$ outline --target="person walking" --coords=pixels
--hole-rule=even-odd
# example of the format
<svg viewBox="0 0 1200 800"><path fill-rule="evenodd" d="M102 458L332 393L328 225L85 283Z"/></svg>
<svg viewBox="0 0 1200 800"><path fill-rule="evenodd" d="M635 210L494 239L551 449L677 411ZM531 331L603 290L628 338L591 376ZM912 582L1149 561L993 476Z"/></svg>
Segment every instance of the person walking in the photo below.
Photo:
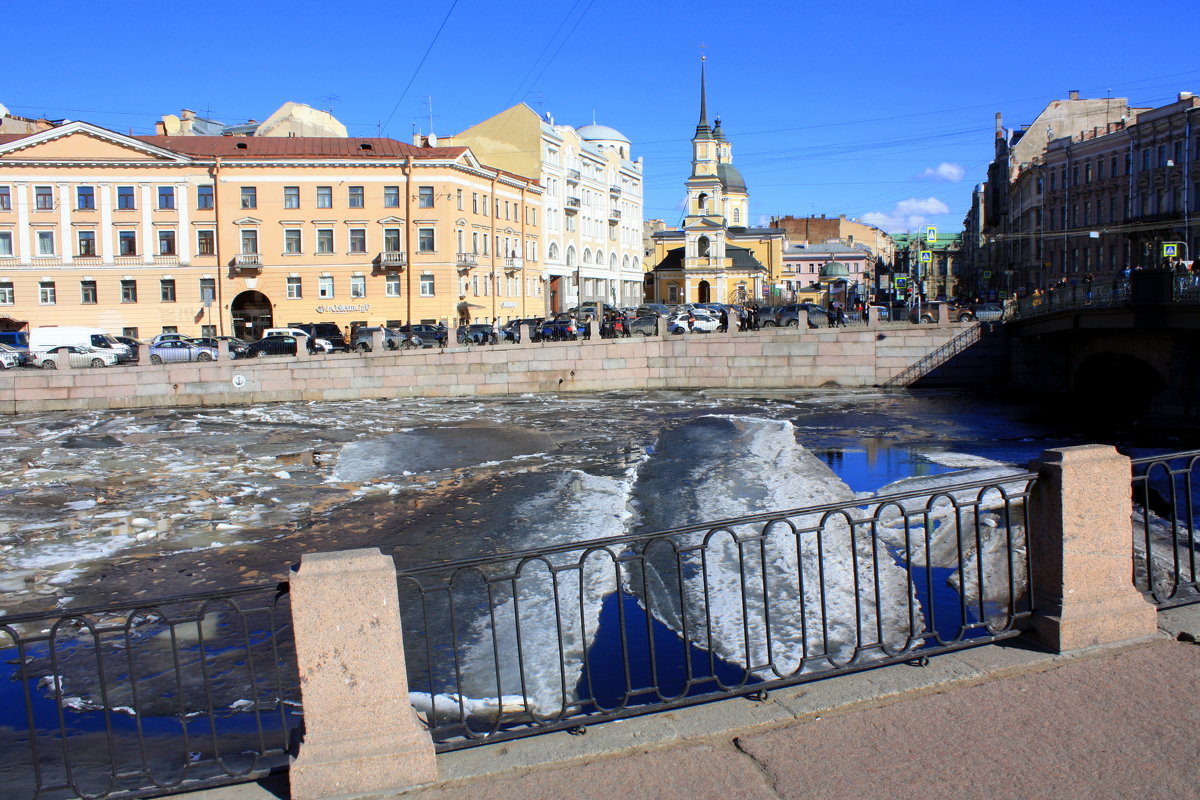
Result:
<svg viewBox="0 0 1200 800"><path fill-rule="evenodd" d="M693 311L689 309L687 317L687 324L689 333L693 332L695 324L695 316Z"/></svg>
<svg viewBox="0 0 1200 800"><path fill-rule="evenodd" d="M729 316L727 308L722 307L720 314L719 327L719 332L723 333L728 331Z"/></svg>

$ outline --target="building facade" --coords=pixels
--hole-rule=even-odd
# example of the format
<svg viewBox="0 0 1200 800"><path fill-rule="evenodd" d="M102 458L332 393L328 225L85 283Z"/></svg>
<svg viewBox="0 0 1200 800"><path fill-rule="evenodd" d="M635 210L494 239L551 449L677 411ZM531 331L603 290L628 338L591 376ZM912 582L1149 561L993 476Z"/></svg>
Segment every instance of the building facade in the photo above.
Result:
<svg viewBox="0 0 1200 800"><path fill-rule="evenodd" d="M446 140L470 148L484 163L538 180L544 188L544 246L542 269L547 288L547 312L562 312L581 303L603 302L617 307L636 306L642 301L644 276L643 231L643 162L633 158L629 138L607 126L592 124L576 128L556 124L548 114L544 119L522 102Z"/></svg>
<svg viewBox="0 0 1200 800"><path fill-rule="evenodd" d="M670 304L701 302L744 303L769 299L783 267L783 231L776 228L749 228L749 194L744 178L732 162L732 148L717 117L711 126L707 119L703 61L701 62L700 115L692 141L692 171L686 182L687 206L681 229L655 232L654 301Z"/></svg>
<svg viewBox="0 0 1200 800"><path fill-rule="evenodd" d="M828 243L835 240L847 245L863 245L876 259L890 265L893 261L895 247L891 236L880 228L845 216L830 217L823 214L818 216L800 217L787 216L770 218L770 226L783 230L790 245Z"/></svg>
<svg viewBox="0 0 1200 800"><path fill-rule="evenodd" d="M0 136L0 313L11 327L77 324L144 339L161 332L256 337L264 328L302 322L332 322L342 326L452 321L460 317L509 319L540 314L546 303L541 273L541 187L533 180L484 166L464 147L422 148L389 139L282 138L126 136L80 121L32 134Z"/></svg>

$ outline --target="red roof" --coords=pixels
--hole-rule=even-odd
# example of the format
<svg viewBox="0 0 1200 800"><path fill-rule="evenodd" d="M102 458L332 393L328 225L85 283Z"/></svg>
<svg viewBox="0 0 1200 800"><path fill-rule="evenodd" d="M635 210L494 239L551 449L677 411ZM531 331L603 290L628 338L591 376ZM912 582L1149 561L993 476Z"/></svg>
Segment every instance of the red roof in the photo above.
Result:
<svg viewBox="0 0 1200 800"><path fill-rule="evenodd" d="M456 158L465 151L466 147L450 147L434 148L420 147L389 138L291 137L185 136L135 136L140 141L184 154L203 157L224 156L240 158L302 158L307 157L396 159L411 156L417 158Z"/></svg>

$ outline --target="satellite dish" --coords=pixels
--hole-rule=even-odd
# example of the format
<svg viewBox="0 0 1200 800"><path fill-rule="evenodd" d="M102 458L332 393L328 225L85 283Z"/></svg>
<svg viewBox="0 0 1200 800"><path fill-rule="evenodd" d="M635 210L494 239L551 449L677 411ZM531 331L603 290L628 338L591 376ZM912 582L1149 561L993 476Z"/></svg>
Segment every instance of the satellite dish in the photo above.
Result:
<svg viewBox="0 0 1200 800"><path fill-rule="evenodd" d="M427 145L430 147L436 147L438 144L438 138L435 133L431 132L427 138Z"/></svg>

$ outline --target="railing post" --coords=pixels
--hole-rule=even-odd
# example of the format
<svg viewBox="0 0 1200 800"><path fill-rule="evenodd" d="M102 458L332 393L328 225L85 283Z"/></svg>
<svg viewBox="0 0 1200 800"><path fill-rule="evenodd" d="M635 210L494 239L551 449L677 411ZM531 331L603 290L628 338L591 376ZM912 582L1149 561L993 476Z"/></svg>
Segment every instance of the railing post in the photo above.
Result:
<svg viewBox="0 0 1200 800"><path fill-rule="evenodd" d="M376 548L304 555L290 583L293 625L304 718L304 736L290 768L291 800L314 800L396 790L433 782L438 776L432 741L410 705L394 563Z"/></svg>
<svg viewBox="0 0 1200 800"><path fill-rule="evenodd" d="M1058 652L1152 636L1157 632L1156 610L1133 585L1133 544L1130 460L1108 445L1089 445L1046 450L1034 467L1040 475L1031 493L1030 563L1033 592L1033 626L1043 644Z"/></svg>

